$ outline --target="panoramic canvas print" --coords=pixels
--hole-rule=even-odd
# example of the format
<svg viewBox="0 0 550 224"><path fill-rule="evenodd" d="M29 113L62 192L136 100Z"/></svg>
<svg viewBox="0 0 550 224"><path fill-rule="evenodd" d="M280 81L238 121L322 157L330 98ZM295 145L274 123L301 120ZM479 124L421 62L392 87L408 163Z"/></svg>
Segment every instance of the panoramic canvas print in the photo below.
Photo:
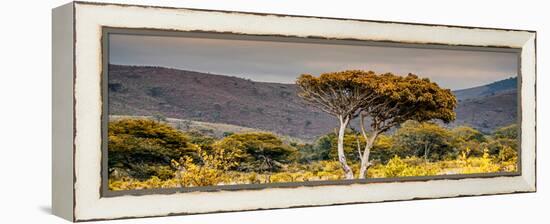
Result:
<svg viewBox="0 0 550 224"><path fill-rule="evenodd" d="M323 43L315 42L178 36L110 34L109 39L106 94L108 103L107 152L108 189L112 191L169 188L187 188L211 186L334 181L423 176L430 177L461 174L518 173L519 130L518 115L518 54L477 49L429 48L405 46L371 46L327 41Z"/></svg>

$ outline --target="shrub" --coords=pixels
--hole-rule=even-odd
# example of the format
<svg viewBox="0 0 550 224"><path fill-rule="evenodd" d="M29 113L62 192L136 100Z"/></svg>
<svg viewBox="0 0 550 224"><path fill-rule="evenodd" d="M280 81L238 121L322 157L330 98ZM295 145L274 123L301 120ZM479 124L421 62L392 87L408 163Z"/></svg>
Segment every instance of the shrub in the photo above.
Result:
<svg viewBox="0 0 550 224"><path fill-rule="evenodd" d="M495 138L497 139L492 139L485 144L484 146L488 151L489 154L494 156L498 155L504 150L512 150L516 152L516 155L519 148L519 142L515 139L499 138Z"/></svg>
<svg viewBox="0 0 550 224"><path fill-rule="evenodd" d="M216 161L216 157L204 156L206 162L194 161L192 159L182 160L184 169L180 169L179 176L166 180L153 176L146 180L140 180L127 177L116 179L109 179L109 189L114 190L145 189L155 188L203 186L237 184L259 184L283 182L294 182L328 180L341 180L345 177L338 161L320 161L307 164L300 164L296 163L288 165L283 171L269 173L243 172L227 170ZM386 164L376 164L368 170L368 177L384 178L389 177L426 176L452 174L462 174L496 172L503 171L512 172L517 170L516 157L500 163L498 158L493 157L486 152L482 157L465 157L455 160L432 162L427 162L422 158L415 157L403 158L395 156ZM352 169L357 170L359 165L353 163Z"/></svg>
<svg viewBox="0 0 550 224"><path fill-rule="evenodd" d="M223 139L226 141L230 141L237 142L243 146L243 150L245 153L239 167L239 170L259 172L273 172L281 169L284 165L296 160L297 155L298 157L297 149L287 144L283 143L283 141L275 135L271 133L259 132L252 132L250 133L233 134Z"/></svg>
<svg viewBox="0 0 550 224"><path fill-rule="evenodd" d="M493 134L493 135L495 138L499 138L516 139L519 137L518 131L519 128L517 124L513 124L497 129Z"/></svg>
<svg viewBox="0 0 550 224"><path fill-rule="evenodd" d="M221 183L229 181L228 177L222 169L218 169L217 166L219 166L218 161L214 160L211 156L203 155L203 164L196 164L191 157L186 157L182 158L179 162L174 160L172 162L174 167L179 167L178 171L176 171L176 176L180 181L180 185L185 187L202 186L210 186L217 185Z"/></svg>
<svg viewBox="0 0 550 224"><path fill-rule="evenodd" d="M113 180L109 179L109 189L114 191L119 190L132 190L147 189L170 188L174 188L179 187L179 183L176 179L162 180L155 176L143 181L132 179L125 178L120 180Z"/></svg>
<svg viewBox="0 0 550 224"><path fill-rule="evenodd" d="M199 161L194 161L193 157L185 156L179 159L179 161L173 160L171 161L171 165L177 170L175 176L179 179L182 186L206 186L217 185L221 183L227 183L231 181L230 176L226 173L230 170L239 165L239 161L244 158L244 147L241 142L239 142L233 139L224 139L212 145L212 149L209 153L199 148Z"/></svg>
<svg viewBox="0 0 550 224"><path fill-rule="evenodd" d="M516 161L517 161L517 157L518 155L517 151L508 146L503 146L503 147L499 152L498 156L496 157L498 162Z"/></svg>
<svg viewBox="0 0 550 224"><path fill-rule="evenodd" d="M387 164L381 167L381 173L386 177L395 177L418 176L427 176L436 175L440 171L436 168L428 166L417 165L415 166L410 165L397 156L393 157Z"/></svg>
<svg viewBox="0 0 550 224"><path fill-rule="evenodd" d="M484 173L488 173L497 172L501 170L501 168L498 164L494 163L492 159L488 153L488 150L483 150L485 151L482 157L470 158L466 159L468 160L461 161L461 173L465 174Z"/></svg>
<svg viewBox="0 0 550 224"><path fill-rule="evenodd" d="M397 130L394 137L395 139L395 145L401 157L407 157L412 156L423 157L426 161L431 160L431 161L443 159L447 157L452 157L454 150L452 142L452 134L446 129L435 123L425 122L407 121L401 125L401 128Z"/></svg>
<svg viewBox="0 0 550 224"><path fill-rule="evenodd" d="M216 139L210 136L204 134L198 131L193 130L195 131L189 131L184 133L189 137L190 142L198 146L202 149L206 151L208 151L212 150L212 146L216 141Z"/></svg>
<svg viewBox="0 0 550 224"><path fill-rule="evenodd" d="M457 149L456 155L451 156L452 158L456 158L460 156L464 156L468 157L471 156L478 157L483 155L483 147L484 149L483 143L487 140L485 136L479 131L468 126L460 126L451 130L452 136L454 142L453 143Z"/></svg>
<svg viewBox="0 0 550 224"><path fill-rule="evenodd" d="M110 122L108 128L108 164L111 171L115 168L124 170L128 170L128 174L135 178L143 180L153 176L168 178L165 168L170 166L170 161L185 156L196 156L198 147L190 142L189 136L166 124L161 123L146 119L123 119L116 121Z"/></svg>
<svg viewBox="0 0 550 224"><path fill-rule="evenodd" d="M271 183L284 182L301 182L310 181L314 176L314 174L310 172L302 172L294 173L284 172L280 172L282 173L277 173L269 176L269 180Z"/></svg>
<svg viewBox="0 0 550 224"><path fill-rule="evenodd" d="M343 171L339 162L337 161L321 161L319 164L320 166L316 173L316 175L319 179L324 180L338 180L343 179L344 175L344 171Z"/></svg>
<svg viewBox="0 0 550 224"><path fill-rule="evenodd" d="M379 162L380 163L387 163L393 156L397 154L393 146L394 146L394 139L393 137L388 135L380 134L377 138L371 150L370 159L371 157L370 162L373 163Z"/></svg>

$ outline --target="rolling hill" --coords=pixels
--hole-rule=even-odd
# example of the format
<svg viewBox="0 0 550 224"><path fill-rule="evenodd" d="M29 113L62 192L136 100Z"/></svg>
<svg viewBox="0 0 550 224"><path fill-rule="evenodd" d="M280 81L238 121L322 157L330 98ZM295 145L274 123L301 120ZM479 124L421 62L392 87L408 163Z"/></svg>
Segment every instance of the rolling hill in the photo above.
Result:
<svg viewBox="0 0 550 224"><path fill-rule="evenodd" d="M487 133L491 132L496 128L508 125L517 121L518 104L517 89L517 77L513 77L491 83L486 85L452 92L457 96L458 104L456 111L457 117L456 121L450 125L453 126L465 124Z"/></svg>
<svg viewBox="0 0 550 224"><path fill-rule="evenodd" d="M318 136L334 130L337 124L336 119L316 109L305 105L296 95L296 87L292 84L288 84L257 82L235 77L158 67L110 65L108 86L109 92L109 115L149 116L157 114L170 118L181 119L212 123L221 123L269 131L306 140L313 140ZM455 92L460 101L457 110L457 120L451 126L467 124L486 132L490 132L495 128L512 123L517 119L516 111L517 99L513 85L508 84L504 85L496 84L490 87L484 86ZM514 81L504 80L508 83Z"/></svg>
<svg viewBox="0 0 550 224"><path fill-rule="evenodd" d="M471 88L459 90L453 92L457 98L457 99L462 100L471 99L490 96L497 95L503 93L516 91L517 87L517 77L513 77L495 82L489 84Z"/></svg>

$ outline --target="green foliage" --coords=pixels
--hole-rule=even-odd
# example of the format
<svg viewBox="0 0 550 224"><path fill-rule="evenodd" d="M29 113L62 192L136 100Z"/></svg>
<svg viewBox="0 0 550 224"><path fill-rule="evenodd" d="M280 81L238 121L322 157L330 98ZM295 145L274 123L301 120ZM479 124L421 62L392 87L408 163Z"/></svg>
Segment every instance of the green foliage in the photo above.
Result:
<svg viewBox="0 0 550 224"><path fill-rule="evenodd" d="M519 147L518 142L517 140L509 139L490 139L485 145L484 143L485 148L487 148L489 152L489 154L494 155L495 155L499 154L501 150L502 150L506 147L508 147L517 152Z"/></svg>
<svg viewBox="0 0 550 224"><path fill-rule="evenodd" d="M514 124L507 126L497 129L493 134L494 137L500 139L504 138L507 139L516 139L519 137L518 130L519 132L519 128L517 124Z"/></svg>
<svg viewBox="0 0 550 224"><path fill-rule="evenodd" d="M309 162L323 160L337 160L337 135L333 133L329 133L318 138L314 144L301 145L297 146L301 154L301 158L300 162L304 163ZM371 158L373 161L386 162L392 157L395 152L393 150L393 140L391 136L387 135L379 135L374 144L371 150ZM347 158L351 161L355 162L359 161L359 156L358 149L362 150L366 143L359 133L347 128L344 137L344 150Z"/></svg>
<svg viewBox="0 0 550 224"><path fill-rule="evenodd" d="M479 131L468 126L459 126L451 130L451 132L453 139L453 145L456 147L458 155L470 156L474 156L478 157L482 155L485 147L482 143L486 142L487 138Z"/></svg>
<svg viewBox="0 0 550 224"><path fill-rule="evenodd" d="M341 180L345 177L338 161L318 161L307 164L290 164L283 170L271 173L265 173L233 171L213 164L220 164L212 157L208 157L205 164L189 160L183 161L185 169L180 172L180 176L169 179L163 180L154 176L146 180L138 180L130 178L114 179L109 179L109 189L114 190L168 188L198 186L209 186L223 184L258 184L282 182L295 182L329 180ZM456 174L484 173L497 172L512 172L517 170L517 165L514 161L500 162L495 158L486 153L481 157L467 157L451 160L432 162L427 162L422 158L415 157L401 158L396 156L390 159L388 163L375 165L368 170L368 177L377 178L417 176L426 176ZM355 163L352 167L356 171L359 165Z"/></svg>
<svg viewBox="0 0 550 224"><path fill-rule="evenodd" d="M146 180L141 180L129 178L115 179L109 179L109 189L114 191L121 190L131 190L150 189L169 188L173 188L180 187L178 179L174 179L162 180L156 176L152 176L152 177Z"/></svg>
<svg viewBox="0 0 550 224"><path fill-rule="evenodd" d="M439 170L436 168L425 166L414 166L410 165L400 158L396 156L389 160L389 161L386 165L382 166L381 171L385 177L395 177L416 176L427 176L436 175Z"/></svg>
<svg viewBox="0 0 550 224"><path fill-rule="evenodd" d="M309 181L314 178L314 174L311 172L306 172L298 172L294 173L284 172L277 173L270 176L269 177L269 182L273 183L282 182L302 182Z"/></svg>
<svg viewBox="0 0 550 224"><path fill-rule="evenodd" d="M210 151L212 150L212 146L216 141L217 140L213 137L205 135L197 131L192 131L188 132L185 132L186 135L189 136L190 142L198 146L202 149L206 151Z"/></svg>
<svg viewBox="0 0 550 224"><path fill-rule="evenodd" d="M279 170L287 163L294 161L298 157L297 149L289 145L282 142L282 140L275 135L270 133L254 132L249 133L234 134L225 138L225 139L237 142L243 146L246 153L239 168L243 170L259 172L270 172Z"/></svg>
<svg viewBox="0 0 550 224"><path fill-rule="evenodd" d="M499 162L513 161L517 161L518 154L517 151L508 146L503 146L503 147L499 152L498 156L496 157Z"/></svg>
<svg viewBox="0 0 550 224"><path fill-rule="evenodd" d="M471 127L463 125L464 126L459 126L452 129L451 132L455 138L460 140L461 142L470 141L482 142L486 141L486 139L484 135L479 131Z"/></svg>
<svg viewBox="0 0 550 224"><path fill-rule="evenodd" d="M399 128L395 135L395 146L398 150L401 156L415 156L422 157L426 160L436 160L443 159L447 157L451 157L454 153L452 142L452 134L446 129L434 123L424 122L409 121L402 124L400 130Z"/></svg>
<svg viewBox="0 0 550 224"><path fill-rule="evenodd" d="M458 160L461 164L461 173L467 174L482 173L491 173L500 171L504 171L502 166L501 166L497 163L493 162L494 159L490 157L490 156L487 151L488 150L484 150L484 153L482 157L480 157L464 159Z"/></svg>
<svg viewBox="0 0 550 224"><path fill-rule="evenodd" d="M333 133L325 135L324 135L318 138L314 144L312 153L313 155L311 159L314 161L317 160L326 160L330 159L329 154L330 156L331 151L334 151L336 147L336 141L335 143L336 135Z"/></svg>
<svg viewBox="0 0 550 224"><path fill-rule="evenodd" d="M227 137L235 133L231 132L226 131L226 132L223 133L223 137Z"/></svg>
<svg viewBox="0 0 550 224"><path fill-rule="evenodd" d="M380 134L376 139L376 140L371 150L370 159L371 163L387 163L393 156L397 154L397 153L394 147L394 141L395 141L393 137L389 135Z"/></svg>
<svg viewBox="0 0 550 224"><path fill-rule="evenodd" d="M246 151L247 149L245 145L241 141L231 138L225 138L216 142L212 145L212 149L210 154L215 156L215 158L223 162L222 164L224 170L228 170L238 166L242 162L249 156Z"/></svg>
<svg viewBox="0 0 550 224"><path fill-rule="evenodd" d="M171 161L171 165L177 170L175 175L180 181L180 185L188 187L193 186L210 186L222 183L227 183L231 180L228 172L239 165L242 160L246 158L245 147L241 142L230 138L225 138L214 143L208 147L210 151L203 151L200 147L198 154L199 159L196 162L192 157L186 156L179 159L179 161L173 160Z"/></svg>
<svg viewBox="0 0 550 224"><path fill-rule="evenodd" d="M347 129L344 136L344 151L346 158L350 161L360 161L358 150L358 145L361 150L365 144L365 140L356 132L349 129ZM335 133L332 133L325 135L330 141L329 159L336 160L338 159L337 148L337 137Z"/></svg>
<svg viewBox="0 0 550 224"><path fill-rule="evenodd" d="M196 145L192 144L189 137L168 125L149 120L141 119L122 119L124 120L114 121L109 123L108 134L108 161L110 172L117 168L120 170L126 170L131 177L139 179L145 179L154 176L165 178L171 175L166 175L166 167L169 166L172 159L178 159L184 156L195 156L198 149Z"/></svg>
<svg viewBox="0 0 550 224"><path fill-rule="evenodd" d="M324 180L338 180L343 179L344 175L344 173L340 166L340 164L336 161L323 161L318 164L318 167L314 167L314 171L319 178L319 179Z"/></svg>
<svg viewBox="0 0 550 224"><path fill-rule="evenodd" d="M493 134L488 140L484 147L487 148L489 154L503 159L500 161L508 161L512 160L517 157L517 153L519 149L518 132L518 128L516 124L503 127L496 130Z"/></svg>
<svg viewBox="0 0 550 224"><path fill-rule="evenodd" d="M322 155L316 150L315 145L311 144L303 144L291 143L290 145L296 148L299 154L298 162L303 163L309 163L313 161L317 161L321 160Z"/></svg>
<svg viewBox="0 0 550 224"><path fill-rule="evenodd" d="M173 160L172 162L173 166L180 168L176 172L176 176L179 180L181 186L189 187L198 186L208 186L217 185L224 182L228 181L228 177L225 173L223 168L222 161L214 157L216 156L205 154L201 154L201 164L197 164L191 157L184 157L177 161Z"/></svg>

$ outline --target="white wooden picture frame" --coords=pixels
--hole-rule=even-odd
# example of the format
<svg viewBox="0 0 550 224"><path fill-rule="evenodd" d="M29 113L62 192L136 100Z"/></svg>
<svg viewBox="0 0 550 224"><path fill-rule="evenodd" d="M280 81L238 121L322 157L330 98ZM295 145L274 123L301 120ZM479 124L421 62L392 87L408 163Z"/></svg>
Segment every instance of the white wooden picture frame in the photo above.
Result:
<svg viewBox="0 0 550 224"><path fill-rule="evenodd" d="M238 211L316 206L422 199L532 192L536 191L536 36L534 31L387 22L285 15L279 15L128 5L75 2L53 9L53 137L53 182L52 195L53 213L70 221L81 221ZM300 38L313 38L424 45L437 45L455 47L489 47L514 49L520 52L519 98L521 133L519 172L513 175L426 179L394 180L374 183L368 182L345 182L338 184L268 187L256 189L233 189L227 190L111 195L102 193L102 165L104 161L102 155L102 119L103 113L102 73L104 69L102 47L105 28L138 29L142 30L180 32L205 32Z"/></svg>

